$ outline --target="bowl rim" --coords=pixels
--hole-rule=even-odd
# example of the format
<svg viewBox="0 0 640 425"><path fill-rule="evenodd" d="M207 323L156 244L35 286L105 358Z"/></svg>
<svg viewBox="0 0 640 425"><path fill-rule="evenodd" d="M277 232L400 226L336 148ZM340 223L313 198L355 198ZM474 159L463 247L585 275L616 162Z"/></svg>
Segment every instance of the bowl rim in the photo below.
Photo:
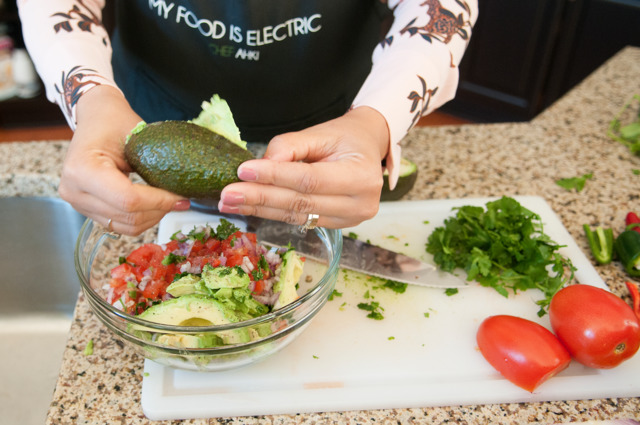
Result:
<svg viewBox="0 0 640 425"><path fill-rule="evenodd" d="M321 227L316 227L313 231L321 237L327 239L332 238L336 241L335 245L328 244L334 248L334 254L327 267L327 271L311 289L294 301L283 307L252 319L222 325L200 326L186 326L162 324L145 320L125 312L111 305L90 286L91 272L97 253L107 239L119 239L121 235L104 230L91 250L87 264L83 265L81 261L82 247L82 240L87 239L98 223L91 218L87 218L81 228L75 244L74 255L74 263L83 291L93 300L109 312L127 322L142 326L152 331L167 333L195 333L227 331L250 327L277 320L304 304L324 288L337 273L342 250L342 234L340 230Z"/></svg>

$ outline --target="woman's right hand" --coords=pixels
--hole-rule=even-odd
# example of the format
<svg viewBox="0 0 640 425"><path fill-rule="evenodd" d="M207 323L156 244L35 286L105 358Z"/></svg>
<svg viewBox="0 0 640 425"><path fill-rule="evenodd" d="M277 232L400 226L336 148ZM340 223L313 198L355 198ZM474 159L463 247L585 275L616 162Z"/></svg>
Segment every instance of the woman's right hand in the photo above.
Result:
<svg viewBox="0 0 640 425"><path fill-rule="evenodd" d="M77 103L77 126L70 144L64 161L59 190L60 196L82 214L118 233L136 236L159 222L165 214L173 210L185 210L189 208L189 200L169 192L143 184L134 184L127 175L132 171L124 156L124 143L127 135L142 119L133 111L124 97L118 90L109 86L97 86L85 93Z"/></svg>

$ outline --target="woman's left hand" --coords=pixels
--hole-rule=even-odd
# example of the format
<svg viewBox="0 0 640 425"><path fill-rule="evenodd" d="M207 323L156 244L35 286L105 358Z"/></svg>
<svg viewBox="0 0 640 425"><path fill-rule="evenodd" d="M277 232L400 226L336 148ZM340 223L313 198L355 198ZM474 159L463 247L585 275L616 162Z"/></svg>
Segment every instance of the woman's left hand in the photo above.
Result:
<svg viewBox="0 0 640 425"><path fill-rule="evenodd" d="M383 178L382 159L386 157L389 147L389 132L385 118L371 107L358 107L335 119L298 132L288 133L274 137L269 144L263 158L245 162L238 168L238 175L242 182L229 185L222 192L219 208L221 212L251 215L294 224L304 224L311 213L319 215L318 226L333 228L351 227L373 217L378 211Z"/></svg>

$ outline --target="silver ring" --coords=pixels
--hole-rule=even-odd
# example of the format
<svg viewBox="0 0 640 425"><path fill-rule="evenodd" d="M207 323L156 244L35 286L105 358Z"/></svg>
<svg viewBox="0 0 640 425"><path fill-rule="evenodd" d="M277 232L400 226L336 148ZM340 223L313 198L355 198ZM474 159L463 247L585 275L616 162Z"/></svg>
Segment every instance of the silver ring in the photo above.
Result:
<svg viewBox="0 0 640 425"><path fill-rule="evenodd" d="M113 233L114 231L112 225L112 219L110 218L107 223L107 228L108 232Z"/></svg>
<svg viewBox="0 0 640 425"><path fill-rule="evenodd" d="M309 214L308 215L307 220L302 227L304 231L313 229L317 227L318 219L319 221L319 215L317 214L311 213Z"/></svg>

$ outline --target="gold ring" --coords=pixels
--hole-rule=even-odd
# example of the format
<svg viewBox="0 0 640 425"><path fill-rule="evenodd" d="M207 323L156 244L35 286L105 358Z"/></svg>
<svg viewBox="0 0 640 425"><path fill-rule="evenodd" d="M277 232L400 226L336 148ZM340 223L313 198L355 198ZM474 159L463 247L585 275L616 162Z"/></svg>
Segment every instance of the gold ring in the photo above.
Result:
<svg viewBox="0 0 640 425"><path fill-rule="evenodd" d="M319 215L317 214L311 213L309 214L308 215L307 220L302 227L304 231L313 229L317 227L318 219L319 221Z"/></svg>
<svg viewBox="0 0 640 425"><path fill-rule="evenodd" d="M108 232L113 233L114 231L112 225L112 219L110 218L107 223L107 228Z"/></svg>

